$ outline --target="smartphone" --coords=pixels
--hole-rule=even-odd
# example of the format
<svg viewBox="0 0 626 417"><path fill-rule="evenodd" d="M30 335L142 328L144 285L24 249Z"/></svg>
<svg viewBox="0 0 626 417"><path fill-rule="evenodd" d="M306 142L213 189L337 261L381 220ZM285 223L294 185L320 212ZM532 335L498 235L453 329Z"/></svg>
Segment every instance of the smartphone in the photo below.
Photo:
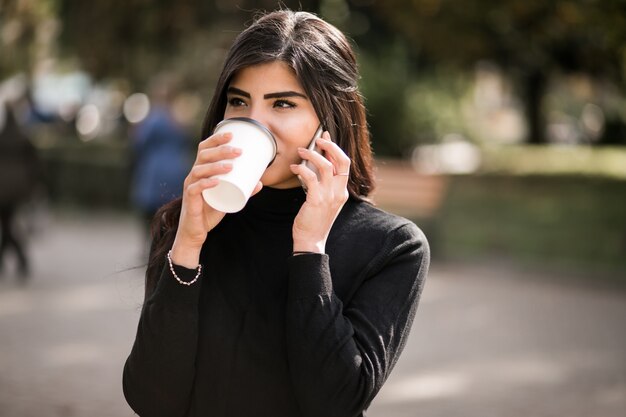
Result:
<svg viewBox="0 0 626 417"><path fill-rule="evenodd" d="M317 152L321 154L321 150L319 148L316 144L316 140L322 136L323 131L323 127L320 125L316 131L307 148L312 151ZM313 171L319 179L319 172L316 166L309 160L303 159L300 164L307 167ZM305 192L308 190L304 182L300 176L298 176L301 184Z"/></svg>

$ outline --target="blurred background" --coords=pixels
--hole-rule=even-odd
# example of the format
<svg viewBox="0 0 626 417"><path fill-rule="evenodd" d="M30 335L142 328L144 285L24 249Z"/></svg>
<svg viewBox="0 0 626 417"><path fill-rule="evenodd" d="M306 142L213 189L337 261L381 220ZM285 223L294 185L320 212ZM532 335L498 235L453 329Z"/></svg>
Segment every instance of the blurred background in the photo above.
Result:
<svg viewBox="0 0 626 417"><path fill-rule="evenodd" d="M433 249L433 267L407 348L391 378L371 408L371 416L451 415L461 409L469 416L626 416L626 127L626 0L465 0L389 0L249 1L204 0L154 1L141 0L0 0L0 307L0 416L132 416L121 394L121 368L133 342L142 296L148 219L161 204L178 195L198 141L201 123L228 46L257 11L287 7L315 12L347 33L357 50L376 159L378 186L373 198L379 206L414 220L426 233Z"/></svg>

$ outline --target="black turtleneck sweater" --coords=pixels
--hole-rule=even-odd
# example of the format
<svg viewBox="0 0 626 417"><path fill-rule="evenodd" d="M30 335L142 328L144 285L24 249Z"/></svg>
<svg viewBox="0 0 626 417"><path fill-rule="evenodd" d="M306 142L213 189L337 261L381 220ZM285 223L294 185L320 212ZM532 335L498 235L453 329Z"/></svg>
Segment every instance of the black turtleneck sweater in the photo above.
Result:
<svg viewBox="0 0 626 417"><path fill-rule="evenodd" d="M189 287L179 284L165 265L155 290L144 302L135 342L124 369L123 386L126 399L135 412L141 416L246 417L344 417L361 416L383 384L397 360L407 339L429 264L429 249L425 237L413 223L380 210L365 202L349 199L334 224L326 245L326 254L292 255L292 223L306 197L302 189L278 190L266 187L251 199L241 212L227 216L208 235L201 254L203 273L199 281ZM175 266L178 277L191 281L195 271Z"/></svg>

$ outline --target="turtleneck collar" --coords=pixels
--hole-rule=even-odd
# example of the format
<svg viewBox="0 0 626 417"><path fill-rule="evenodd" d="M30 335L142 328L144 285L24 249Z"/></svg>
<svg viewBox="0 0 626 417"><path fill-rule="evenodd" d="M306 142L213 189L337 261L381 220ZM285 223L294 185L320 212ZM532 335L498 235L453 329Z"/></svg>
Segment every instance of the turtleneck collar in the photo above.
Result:
<svg viewBox="0 0 626 417"><path fill-rule="evenodd" d="M267 187L263 187L261 191L250 198L246 206L243 211L247 213L256 214L265 214L294 217L299 211L302 205L306 199L306 195L304 191L301 187L286 189L279 189Z"/></svg>

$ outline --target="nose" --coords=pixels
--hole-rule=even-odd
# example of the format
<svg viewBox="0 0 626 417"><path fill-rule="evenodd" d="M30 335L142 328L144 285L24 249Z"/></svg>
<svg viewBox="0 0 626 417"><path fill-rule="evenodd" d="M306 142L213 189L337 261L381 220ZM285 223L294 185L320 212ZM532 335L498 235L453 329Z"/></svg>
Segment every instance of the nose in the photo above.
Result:
<svg viewBox="0 0 626 417"><path fill-rule="evenodd" d="M257 106L251 105L247 117L248 117L260 123L269 129L272 130L270 126L270 119L261 107Z"/></svg>

